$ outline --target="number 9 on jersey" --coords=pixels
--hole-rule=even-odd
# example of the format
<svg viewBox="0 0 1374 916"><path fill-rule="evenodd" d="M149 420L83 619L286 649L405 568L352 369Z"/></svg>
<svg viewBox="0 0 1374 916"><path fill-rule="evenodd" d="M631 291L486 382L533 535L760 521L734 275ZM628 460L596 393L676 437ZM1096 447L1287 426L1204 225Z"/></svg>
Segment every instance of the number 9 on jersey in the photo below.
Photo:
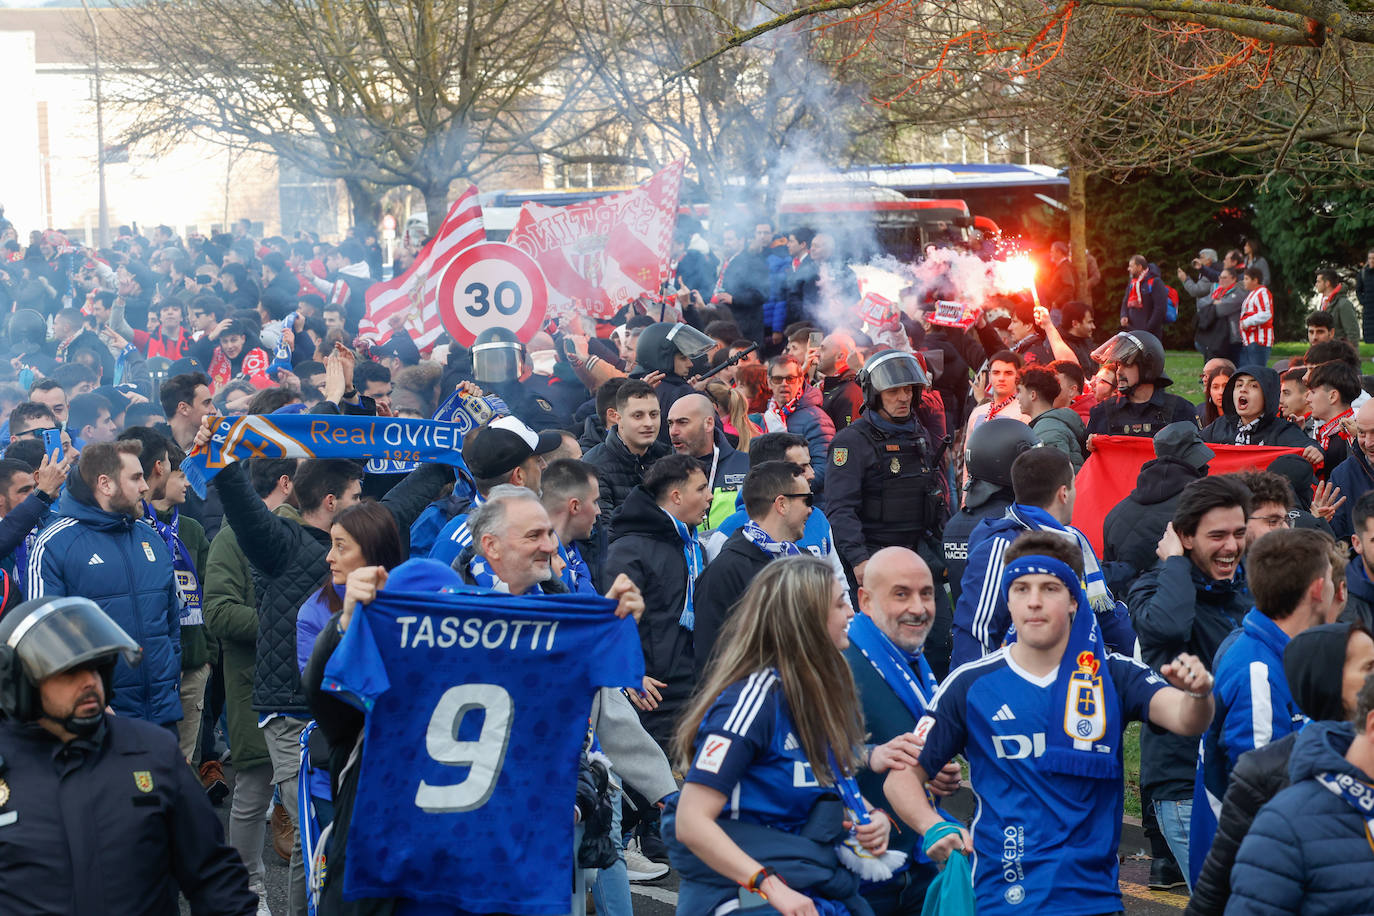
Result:
<svg viewBox="0 0 1374 916"><path fill-rule="evenodd" d="M450 263L439 280L437 304L444 327L457 343L470 347L479 333L490 328L503 327L513 331L521 341L528 342L544 320L547 306L547 286L542 270L530 256L514 246L495 242L483 242L463 250Z"/></svg>

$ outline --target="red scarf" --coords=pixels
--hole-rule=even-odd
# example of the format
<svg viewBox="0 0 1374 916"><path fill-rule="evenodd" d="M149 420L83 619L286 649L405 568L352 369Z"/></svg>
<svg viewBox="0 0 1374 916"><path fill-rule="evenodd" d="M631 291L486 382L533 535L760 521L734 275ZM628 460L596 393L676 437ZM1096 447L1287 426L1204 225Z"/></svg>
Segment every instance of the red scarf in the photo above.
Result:
<svg viewBox="0 0 1374 916"><path fill-rule="evenodd" d="M1334 290L1323 298L1320 308L1321 311L1327 311L1334 300L1340 293L1343 285L1339 284L1333 289Z"/></svg>
<svg viewBox="0 0 1374 916"><path fill-rule="evenodd" d="M1236 284L1232 283L1223 288L1219 286L1213 291L1211 298L1214 302L1219 298L1225 296L1234 288Z"/></svg>
<svg viewBox="0 0 1374 916"><path fill-rule="evenodd" d="M1316 438L1321 449L1326 450L1333 435L1339 434L1344 439L1349 439L1340 427L1341 421L1353 415L1353 410L1348 408L1342 413L1319 426L1316 433Z"/></svg>
<svg viewBox="0 0 1374 916"><path fill-rule="evenodd" d="M208 373L212 381L214 390L220 389L235 377L244 377L258 388L270 387L273 383L265 375L269 362L266 352L259 348L250 349L243 353L240 371L237 376L233 375L232 362L224 353L221 347L216 347Z"/></svg>
<svg viewBox="0 0 1374 916"><path fill-rule="evenodd" d="M990 406L987 418L987 420L993 420L1003 410L1007 409L1017 396L1013 394L1001 402Z"/></svg>
<svg viewBox="0 0 1374 916"><path fill-rule="evenodd" d="M163 334L161 327L149 337L147 357L162 356L174 361L182 359L191 342L184 328L179 327L176 338L169 341Z"/></svg>

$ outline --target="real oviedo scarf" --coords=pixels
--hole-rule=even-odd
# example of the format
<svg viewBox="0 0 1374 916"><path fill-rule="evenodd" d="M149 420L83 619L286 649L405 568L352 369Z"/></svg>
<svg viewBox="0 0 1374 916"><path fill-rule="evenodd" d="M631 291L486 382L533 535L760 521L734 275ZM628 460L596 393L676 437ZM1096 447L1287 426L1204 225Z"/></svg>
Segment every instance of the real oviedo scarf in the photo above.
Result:
<svg viewBox="0 0 1374 916"><path fill-rule="evenodd" d="M1106 663L1107 657L1086 595L1076 573L1062 561L1042 555L1022 556L1006 566L1000 587L1007 598L1013 582L1022 576L1038 574L1054 576L1064 583L1076 605L1068 639L1053 688L1053 699L1063 708L1062 727L1048 729L1043 760L1046 769L1061 774L1101 779L1121 779L1121 769L1114 746L1105 754L1096 744L1111 735L1114 742L1121 733L1121 712Z"/></svg>
<svg viewBox="0 0 1374 916"><path fill-rule="evenodd" d="M231 463L250 458L313 458L384 459L407 462L440 463L467 471L461 455L463 432L459 425L429 420L384 417L305 414L277 414L221 418L207 447L196 450L180 465L194 491L204 498L208 481Z"/></svg>
<svg viewBox="0 0 1374 916"><path fill-rule="evenodd" d="M683 543L684 557L687 573L684 606L680 615L679 625L690 631L694 630L695 620L693 603L695 583L705 565L700 545L690 528L660 507L661 511L670 519L678 536Z"/></svg>
<svg viewBox="0 0 1374 916"><path fill-rule="evenodd" d="M161 521L150 503L143 501L144 520L153 526L168 548L173 558L175 578L180 600L180 625L187 626L203 624L203 596L201 584L192 558L186 546L179 536L179 508L174 508L168 522Z"/></svg>

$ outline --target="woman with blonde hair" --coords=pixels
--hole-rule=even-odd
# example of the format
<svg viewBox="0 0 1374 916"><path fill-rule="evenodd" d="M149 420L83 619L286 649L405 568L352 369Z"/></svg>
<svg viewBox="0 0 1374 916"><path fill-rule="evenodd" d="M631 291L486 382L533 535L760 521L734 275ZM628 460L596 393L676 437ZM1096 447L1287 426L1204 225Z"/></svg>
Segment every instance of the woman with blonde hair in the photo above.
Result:
<svg viewBox="0 0 1374 916"><path fill-rule="evenodd" d="M709 381L705 387L705 392L714 405L722 430L739 451L747 452L752 438L761 431L750 421L747 400L741 392L720 381Z"/></svg>
<svg viewBox="0 0 1374 916"><path fill-rule="evenodd" d="M698 916L738 897L743 908L758 905L757 896L785 916L846 912L866 916L872 911L858 894L860 865L870 865L886 852L890 822L882 812L867 810L852 776L864 759L864 726L854 680L842 654L852 610L846 591L827 562L808 556L775 559L757 575L720 634L700 688L679 727L676 746L688 776L679 798L665 818L665 833L673 864L681 876L677 913Z"/></svg>

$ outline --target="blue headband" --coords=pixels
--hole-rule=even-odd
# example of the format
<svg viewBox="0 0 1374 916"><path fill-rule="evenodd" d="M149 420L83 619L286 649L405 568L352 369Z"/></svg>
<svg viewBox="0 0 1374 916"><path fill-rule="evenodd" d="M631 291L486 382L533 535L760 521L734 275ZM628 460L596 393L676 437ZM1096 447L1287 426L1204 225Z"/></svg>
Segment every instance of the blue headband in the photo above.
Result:
<svg viewBox="0 0 1374 916"><path fill-rule="evenodd" d="M1068 565L1057 559L1042 555L1026 555L1017 559L1005 567L1001 581L1001 590L1004 598L1008 598L1011 585L1019 577L1035 574L1050 575L1060 579L1074 596L1077 604L1086 604L1087 600L1080 578Z"/></svg>

